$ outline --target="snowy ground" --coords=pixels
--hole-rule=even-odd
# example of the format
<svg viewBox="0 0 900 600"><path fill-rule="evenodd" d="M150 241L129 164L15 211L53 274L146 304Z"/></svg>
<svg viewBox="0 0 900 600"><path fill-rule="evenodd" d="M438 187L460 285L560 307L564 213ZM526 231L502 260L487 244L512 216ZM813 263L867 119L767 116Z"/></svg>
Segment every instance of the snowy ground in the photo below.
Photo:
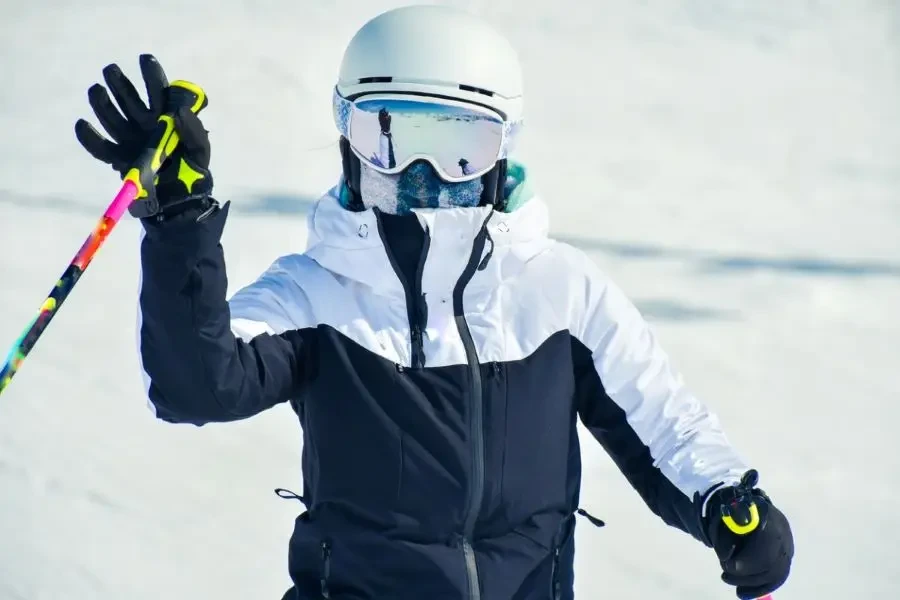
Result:
<svg viewBox="0 0 900 600"><path fill-rule="evenodd" d="M796 571L779 599L900 598L900 517L894 508L900 489L900 444L896 437L900 316L900 9L894 0L682 0L525 3L514 0L455 2L480 12L504 29L521 49L529 88L529 136L523 152L551 206L554 233L585 248L639 303L697 392L719 411L735 443L761 472L764 486L793 520L797 541ZM275 498L272 487L299 488L299 430L289 410L280 408L243 423L197 429L157 423L145 409L134 347L138 226L124 220L0 401L0 600L210 598L279 598L286 585L286 544L298 505ZM0 345L11 342L34 312L117 188L114 174L86 157L71 132L76 118L89 115L85 91L110 61L137 75L137 53L155 51L172 78L193 79L207 87L218 195L236 203L225 241L233 287L247 283L278 254L304 248L304 209L337 178L339 166L329 100L342 46L362 21L396 2L255 0L243 1L4 0L0 4L0 263ZM654 519L595 444L585 443L584 506L609 522L604 530L580 526L577 586L580 599L728 598L711 552Z"/></svg>

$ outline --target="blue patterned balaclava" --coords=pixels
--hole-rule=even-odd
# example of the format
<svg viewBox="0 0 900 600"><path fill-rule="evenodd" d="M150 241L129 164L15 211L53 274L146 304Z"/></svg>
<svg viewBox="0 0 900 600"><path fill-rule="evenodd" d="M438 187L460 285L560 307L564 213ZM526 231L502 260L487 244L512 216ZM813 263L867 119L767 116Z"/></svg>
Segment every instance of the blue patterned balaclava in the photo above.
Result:
<svg viewBox="0 0 900 600"><path fill-rule="evenodd" d="M416 161L401 173L390 175L381 173L371 168L363 161L360 165L360 194L363 205L367 208L376 207L387 214L408 214L412 208L473 207L479 204L483 188L483 184L480 178L468 182L450 183L442 181L431 165L423 161Z"/></svg>

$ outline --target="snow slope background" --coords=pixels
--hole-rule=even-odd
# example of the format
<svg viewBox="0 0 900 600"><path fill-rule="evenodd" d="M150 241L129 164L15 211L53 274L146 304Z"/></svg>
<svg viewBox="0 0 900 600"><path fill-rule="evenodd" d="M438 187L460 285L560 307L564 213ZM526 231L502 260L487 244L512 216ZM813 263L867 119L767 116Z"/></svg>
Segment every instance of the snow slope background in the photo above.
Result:
<svg viewBox="0 0 900 600"><path fill-rule="evenodd" d="M900 6L893 0L655 0L562 0L550 3L454 1L487 17L510 36L521 51L528 88L528 133L522 152L550 206L554 234L587 250L642 308L692 388L719 413L736 446L761 473L763 486L792 519L797 540L795 571L779 599L900 598L900 512L900 444L895 437L900 364ZM300 488L300 429L285 406L243 423L198 428L158 423L145 408L134 342L138 225L123 220L0 401L0 600L208 598L279 598L286 586L286 545L299 505L275 498L274 487ZM398 2L254 0L250 1L0 0L0 308L0 345L14 341L117 189L115 174L83 153L71 130L76 118L90 115L85 92L111 61L137 77L137 53L155 52L171 77L200 81L211 96L204 120L212 133L217 196L235 202L225 241L232 291L251 280L279 254L303 250L306 208L339 175L339 157L330 112L330 94L343 46L361 22ZM586 438L583 506L609 522L601 531L582 523L578 530L577 587L579 599L729 598L711 551L663 525L646 509L598 446Z"/></svg>

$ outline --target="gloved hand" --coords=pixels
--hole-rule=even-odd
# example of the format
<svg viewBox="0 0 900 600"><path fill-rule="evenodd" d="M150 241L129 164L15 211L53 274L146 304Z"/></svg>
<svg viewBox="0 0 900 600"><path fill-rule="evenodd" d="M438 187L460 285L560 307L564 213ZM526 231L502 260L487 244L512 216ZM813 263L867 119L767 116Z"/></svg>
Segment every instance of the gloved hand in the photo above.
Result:
<svg viewBox="0 0 900 600"><path fill-rule="evenodd" d="M716 490L709 499L706 514L708 534L723 571L722 578L725 583L736 587L736 594L741 600L758 598L774 591L783 585L788 578L794 552L793 536L787 519L783 513L775 507L765 493L755 487L758 479L756 472L751 470L744 477L741 484ZM746 533L735 533L722 517L738 509L738 505L751 501L757 506L759 521L755 529ZM731 520L732 526L740 530L739 524Z"/></svg>
<svg viewBox="0 0 900 600"><path fill-rule="evenodd" d="M132 203L129 210L133 216L140 218L154 217L161 219L178 214L192 207L204 209L210 205L213 180L209 169L210 157L210 143L208 134L199 118L178 88L171 88L162 67L154 56L145 54L140 56L140 67L147 91L149 103L145 104L132 83L116 64L107 65L103 70L104 79L120 109L114 107L106 88L96 83L88 89L89 102L102 126L113 140L108 140L84 119L79 119L75 126L76 137L85 149L95 158L110 165L123 177L153 142L160 116L167 113L172 113L174 126L180 137L180 143L159 169L153 185L144 186L148 195ZM203 104L195 108L197 113L206 106L205 93Z"/></svg>

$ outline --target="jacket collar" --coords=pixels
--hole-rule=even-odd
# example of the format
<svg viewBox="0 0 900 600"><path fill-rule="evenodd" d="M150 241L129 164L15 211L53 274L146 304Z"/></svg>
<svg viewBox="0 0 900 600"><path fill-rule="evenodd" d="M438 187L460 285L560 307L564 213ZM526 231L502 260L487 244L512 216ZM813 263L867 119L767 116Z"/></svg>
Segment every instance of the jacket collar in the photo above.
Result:
<svg viewBox="0 0 900 600"><path fill-rule="evenodd" d="M532 197L518 209L509 213L496 212L492 207L441 208L413 209L416 216L429 235L429 249L422 280L422 292L444 294L452 291L471 255L476 237L486 221L489 239L482 254L492 253L486 264L494 262L493 268L484 268L469 286L497 286L504 276L512 275L515 269L500 269L499 264L505 257L514 256L518 261L526 261L548 245L548 209L539 197ZM317 201L308 215L308 238L306 255L336 275L371 288L376 294L388 296L404 296L404 291L389 262L384 244L380 236L376 212L371 209L356 212L345 209L339 201L340 188L339 184Z"/></svg>

